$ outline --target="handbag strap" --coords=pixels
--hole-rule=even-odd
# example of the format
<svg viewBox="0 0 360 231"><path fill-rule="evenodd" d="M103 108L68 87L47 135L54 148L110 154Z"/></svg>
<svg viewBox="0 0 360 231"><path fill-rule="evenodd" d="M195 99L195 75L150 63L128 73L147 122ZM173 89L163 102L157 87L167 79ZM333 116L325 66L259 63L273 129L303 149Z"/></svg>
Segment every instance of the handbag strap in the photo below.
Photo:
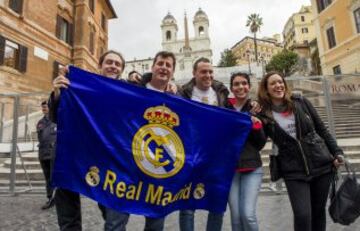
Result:
<svg viewBox="0 0 360 231"><path fill-rule="evenodd" d="M338 185L340 181L339 176L339 174L334 174L334 177L331 184L331 188L329 196L330 200L331 200L335 197L337 186ZM347 176L351 176L355 178L356 178L356 174L352 167L351 166L350 162L346 159L344 159L344 166L346 170L347 174ZM338 169L337 172L339 171ZM345 177L340 177L343 178Z"/></svg>

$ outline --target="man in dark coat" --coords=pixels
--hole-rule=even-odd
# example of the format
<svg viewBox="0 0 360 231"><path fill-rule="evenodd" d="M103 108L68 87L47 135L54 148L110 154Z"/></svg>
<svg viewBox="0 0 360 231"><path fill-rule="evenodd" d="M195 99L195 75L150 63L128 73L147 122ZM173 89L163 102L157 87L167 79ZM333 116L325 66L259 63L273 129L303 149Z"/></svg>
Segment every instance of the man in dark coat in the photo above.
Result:
<svg viewBox="0 0 360 231"><path fill-rule="evenodd" d="M38 143L39 151L39 159L43 173L45 178L46 186L46 191L48 200L41 208L44 210L54 206L53 189L50 185L50 181L52 161L54 157L53 153L56 140L56 124L50 121L48 116L49 112L48 106L46 101L43 101L41 104L42 111L44 115L38 122L36 128L37 128L37 132L39 144Z"/></svg>

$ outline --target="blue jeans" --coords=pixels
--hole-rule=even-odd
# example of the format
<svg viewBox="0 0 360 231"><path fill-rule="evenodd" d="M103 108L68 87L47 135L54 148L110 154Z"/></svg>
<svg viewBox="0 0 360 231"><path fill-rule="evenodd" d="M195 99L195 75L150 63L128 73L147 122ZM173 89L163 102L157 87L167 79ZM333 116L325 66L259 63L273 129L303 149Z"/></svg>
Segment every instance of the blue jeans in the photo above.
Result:
<svg viewBox="0 0 360 231"><path fill-rule="evenodd" d="M126 226L128 222L129 216L129 214L128 213L124 213L118 212L112 209L106 207L100 204L98 204L99 207L102 213L102 216L105 222L104 226L104 230L107 231L115 231L113 230L120 231L126 231Z"/></svg>
<svg viewBox="0 0 360 231"><path fill-rule="evenodd" d="M179 215L180 231L194 231L194 215L195 211L191 210L181 210ZM209 212L208 215L207 223L206 227L206 231L221 231L223 220L223 213L213 213Z"/></svg>
<svg viewBox="0 0 360 231"><path fill-rule="evenodd" d="M256 207L259 190L260 190L263 173L262 167L260 167L255 170L250 172L242 173L235 173L230 191L229 198L229 204L230 208L231 218L232 231L258 231L259 229L256 214Z"/></svg>
<svg viewBox="0 0 360 231"><path fill-rule="evenodd" d="M130 215L127 213L122 213L107 207L103 206L99 203L98 205L102 213L102 215L105 221L104 230L107 231L126 231L126 227ZM146 221L144 230L147 231L162 231L164 227L164 218L155 218L145 217Z"/></svg>

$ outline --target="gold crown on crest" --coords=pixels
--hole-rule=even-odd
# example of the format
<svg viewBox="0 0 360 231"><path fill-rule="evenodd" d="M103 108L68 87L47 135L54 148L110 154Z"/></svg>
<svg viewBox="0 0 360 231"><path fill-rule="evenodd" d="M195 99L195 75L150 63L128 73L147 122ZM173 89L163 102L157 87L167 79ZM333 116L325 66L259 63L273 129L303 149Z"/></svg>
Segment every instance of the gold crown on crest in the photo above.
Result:
<svg viewBox="0 0 360 231"><path fill-rule="evenodd" d="M167 126L171 128L179 125L179 119L178 115L165 106L157 106L155 107L151 107L146 110L144 114L144 118L150 122L148 123L155 124L161 124Z"/></svg>

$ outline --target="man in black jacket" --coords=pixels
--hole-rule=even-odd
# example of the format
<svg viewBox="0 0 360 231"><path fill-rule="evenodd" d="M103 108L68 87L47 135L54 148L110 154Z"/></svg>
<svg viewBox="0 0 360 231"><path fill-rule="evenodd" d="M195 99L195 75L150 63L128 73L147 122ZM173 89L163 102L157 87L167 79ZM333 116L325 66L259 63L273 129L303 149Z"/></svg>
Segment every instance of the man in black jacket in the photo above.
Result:
<svg viewBox="0 0 360 231"><path fill-rule="evenodd" d="M214 80L214 76L212 64L211 64L209 59L205 58L200 58L196 60L193 66L193 78L189 82L182 86L179 92L182 97L207 104L223 107L226 105L227 99L229 94L228 90L224 84L218 81ZM194 231L194 215L195 211L191 210L182 210L179 215L180 231ZM218 230L220 231L222 227L223 213L213 213L209 212L208 217L206 230Z"/></svg>
<svg viewBox="0 0 360 231"><path fill-rule="evenodd" d="M48 116L49 112L48 106L46 101L42 101L41 105L43 116L38 122L36 127L37 129L37 133L39 144L38 143L39 150L38 154L39 159L42 170L44 175L46 186L46 192L48 201L40 208L44 210L50 208L54 205L53 190L50 184L51 169L54 151L54 148L56 140L56 124L50 121Z"/></svg>
<svg viewBox="0 0 360 231"><path fill-rule="evenodd" d="M59 189L56 195L56 202L59 226L61 230L81 230L81 210L79 194L65 189ZM161 92L176 91L176 88L170 86L169 82L173 76L176 62L174 54L169 52L160 52L156 54L153 62L152 71L152 78L150 82L146 83L134 83L147 88ZM121 54L114 51L108 51L100 57L99 64L100 74L110 78L119 79L124 68L125 62ZM103 206L99 204L103 217L105 220L105 230L108 231L112 230L125 231L129 216L129 213L121 213ZM56 121L56 113L59 101L60 92L60 88L67 88L70 84L69 80L64 76L60 75L53 81L54 90L50 98L50 114L53 120ZM158 231L162 231L164 226L164 218L154 218L146 217L145 230Z"/></svg>
<svg viewBox="0 0 360 231"><path fill-rule="evenodd" d="M81 209L80 197L78 193L68 190L59 188L56 193L55 198L56 207L59 227L61 231L65 231L82 230ZM122 55L118 52L111 50L109 50L102 55L99 59L99 70L100 74L106 77L116 79L120 79L125 66L125 61ZM114 210L105 207L100 204L99 205L102 215L105 221L104 230L125 230L128 220L129 214L125 213L120 213ZM54 79L53 84L54 91L52 93L49 100L50 112L50 119L55 122L57 121L57 110L59 102L60 92L60 88L67 88L70 83L68 79L62 74L66 74L68 70L66 67L58 77Z"/></svg>

